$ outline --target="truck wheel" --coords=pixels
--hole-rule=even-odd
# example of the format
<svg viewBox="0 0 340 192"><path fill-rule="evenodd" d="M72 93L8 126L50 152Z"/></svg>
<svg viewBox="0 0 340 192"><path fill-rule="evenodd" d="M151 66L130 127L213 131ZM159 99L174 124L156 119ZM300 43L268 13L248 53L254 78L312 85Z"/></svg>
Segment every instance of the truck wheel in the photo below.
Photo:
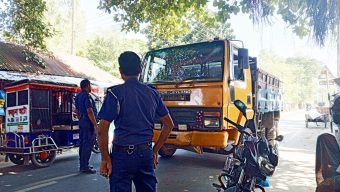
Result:
<svg viewBox="0 0 340 192"><path fill-rule="evenodd" d="M161 157L166 158L171 158L173 156L176 151L176 147L169 145L163 145L163 146L159 151L159 155L161 155Z"/></svg>
<svg viewBox="0 0 340 192"><path fill-rule="evenodd" d="M8 154L8 156L11 162L17 165L21 165L24 164L24 155L16 154Z"/></svg>
<svg viewBox="0 0 340 192"><path fill-rule="evenodd" d="M38 168L42 168L50 166L54 161L56 156L56 151L42 151L44 152L36 153L31 155L31 160L34 166L36 166Z"/></svg>

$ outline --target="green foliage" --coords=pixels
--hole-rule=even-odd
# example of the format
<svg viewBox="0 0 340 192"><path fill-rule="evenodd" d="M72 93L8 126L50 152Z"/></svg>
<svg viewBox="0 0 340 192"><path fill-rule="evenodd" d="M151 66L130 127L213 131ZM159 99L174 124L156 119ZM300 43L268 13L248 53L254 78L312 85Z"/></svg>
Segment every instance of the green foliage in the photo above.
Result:
<svg viewBox="0 0 340 192"><path fill-rule="evenodd" d="M213 5L219 10L217 15L221 22L225 22L230 18L232 14L237 14L241 12L249 15L254 22L265 22L270 23L270 17L277 13L282 16L282 19L292 27L292 31L302 38L312 32L316 42L323 46L326 38L329 33L335 32L336 26L340 19L340 0L236 0L232 1L226 0L214 0ZM145 0L133 1L129 0L125 1L117 0L101 0L99 8L109 12L113 12L115 20L123 23L123 29L129 31L139 31L141 24L145 23L155 27L149 31L158 36L162 36L161 39L173 40L176 36L188 33L190 26L188 23L189 19L203 14L208 0Z"/></svg>
<svg viewBox="0 0 340 192"><path fill-rule="evenodd" d="M186 33L180 35L176 35L171 39L164 39L164 37L156 32L154 32L154 26L149 26L144 32L147 37L150 50L151 49L155 49L165 47L173 46L181 44L186 44L200 42L204 41L211 40L217 37L223 39L234 39L233 31L229 22L221 22L217 19L215 14L207 12L205 12L197 18L192 18L187 22L191 29Z"/></svg>
<svg viewBox="0 0 340 192"><path fill-rule="evenodd" d="M100 0L99 8L114 14L114 19L119 22L122 22L122 29L128 31L133 31L138 32L141 28L141 24L146 23L155 28L153 32L163 36L163 39L170 39L176 35L185 33L191 27L187 24L187 20L195 16L200 15L202 11L206 5L208 1L206 0L141 0L137 1L129 0Z"/></svg>
<svg viewBox="0 0 340 192"><path fill-rule="evenodd" d="M147 47L146 43L140 40L132 39L126 39L122 38L120 34L111 32L110 35L106 34L97 36L87 42L87 43L78 53L78 55L89 58L91 60L99 67L112 74L119 77L119 71L118 58L121 53L125 51L134 51L141 56L147 51Z"/></svg>
<svg viewBox="0 0 340 192"><path fill-rule="evenodd" d="M321 66L320 62L319 62L314 59L299 56L297 57L283 58L266 51L262 51L260 54L259 59L260 64L259 67L276 76L280 78L283 83L284 103L291 106L295 107L301 106L306 103L313 103L316 98L318 87L318 75L320 74Z"/></svg>
<svg viewBox="0 0 340 192"><path fill-rule="evenodd" d="M45 39L53 35L53 30L52 26L48 23L44 21L44 14L47 9L45 0L2 0L4 5L5 9L1 10L2 21L0 26L0 30L2 31L3 35L8 41L16 43L25 46L29 50L42 51L46 51L46 44Z"/></svg>
<svg viewBox="0 0 340 192"><path fill-rule="evenodd" d="M299 37L303 37L307 35L312 31L315 41L319 44L323 46L326 38L330 33L334 33L337 25L340 19L340 1L338 0L280 0L279 3L278 12L282 17L285 22L292 26L293 30Z"/></svg>

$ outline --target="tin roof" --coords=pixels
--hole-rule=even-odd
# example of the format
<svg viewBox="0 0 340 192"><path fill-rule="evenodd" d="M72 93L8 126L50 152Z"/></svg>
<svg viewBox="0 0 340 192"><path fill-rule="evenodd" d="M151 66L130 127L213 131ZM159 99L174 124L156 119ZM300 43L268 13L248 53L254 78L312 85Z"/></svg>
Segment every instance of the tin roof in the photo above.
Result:
<svg viewBox="0 0 340 192"><path fill-rule="evenodd" d="M0 71L11 71L24 72L38 74L56 75L61 76L84 77L84 74L79 73L73 70L68 66L62 62L56 59L46 56L38 55L46 62L46 68L32 61L26 61L25 57L23 53L24 48L21 46L3 42L0 41Z"/></svg>
<svg viewBox="0 0 340 192"><path fill-rule="evenodd" d="M76 84L70 84L62 82L55 82L39 80L31 79L23 79L23 80L11 82L6 84L6 87L9 87L23 84L27 84L31 83L31 84L35 83L36 84L40 84L42 85L47 84L61 86L78 87Z"/></svg>

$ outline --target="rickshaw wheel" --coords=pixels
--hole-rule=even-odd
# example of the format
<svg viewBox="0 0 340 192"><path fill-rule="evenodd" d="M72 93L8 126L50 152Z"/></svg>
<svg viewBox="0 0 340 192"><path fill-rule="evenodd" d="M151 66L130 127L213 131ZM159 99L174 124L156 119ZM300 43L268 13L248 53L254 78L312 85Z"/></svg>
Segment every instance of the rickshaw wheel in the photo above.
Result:
<svg viewBox="0 0 340 192"><path fill-rule="evenodd" d="M166 158L171 158L174 154L176 152L176 148L175 146L167 145L163 145L159 151L159 155L161 155L161 157Z"/></svg>
<svg viewBox="0 0 340 192"><path fill-rule="evenodd" d="M17 165L21 165L24 164L24 156L19 154L8 154L8 156L11 162Z"/></svg>
<svg viewBox="0 0 340 192"><path fill-rule="evenodd" d="M50 166L54 161L56 156L56 151L42 151L44 152L36 153L31 155L31 160L34 166L36 166L38 168L42 168Z"/></svg>

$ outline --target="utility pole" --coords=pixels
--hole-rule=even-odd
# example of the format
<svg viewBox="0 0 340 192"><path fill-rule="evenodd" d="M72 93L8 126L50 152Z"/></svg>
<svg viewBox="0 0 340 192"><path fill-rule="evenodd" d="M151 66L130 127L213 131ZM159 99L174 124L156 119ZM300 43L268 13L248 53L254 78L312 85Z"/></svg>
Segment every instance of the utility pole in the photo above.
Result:
<svg viewBox="0 0 340 192"><path fill-rule="evenodd" d="M72 0L72 27L71 42L71 54L74 55L75 53L75 11L76 9L75 0Z"/></svg>
<svg viewBox="0 0 340 192"><path fill-rule="evenodd" d="M338 20L337 29L337 76L339 79L340 75L340 19Z"/></svg>

